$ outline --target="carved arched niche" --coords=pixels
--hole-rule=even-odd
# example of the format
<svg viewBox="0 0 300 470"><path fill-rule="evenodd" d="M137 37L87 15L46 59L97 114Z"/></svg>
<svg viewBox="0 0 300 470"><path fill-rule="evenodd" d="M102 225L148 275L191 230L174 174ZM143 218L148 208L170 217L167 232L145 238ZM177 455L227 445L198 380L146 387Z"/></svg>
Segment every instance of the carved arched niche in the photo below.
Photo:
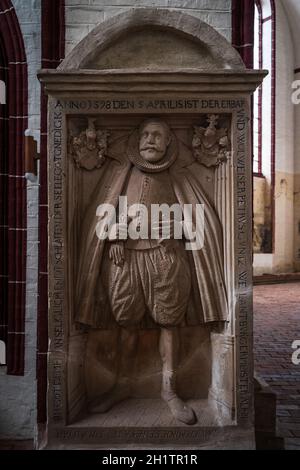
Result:
<svg viewBox="0 0 300 470"><path fill-rule="evenodd" d="M227 70L241 70L245 68L240 56L224 37L206 23L192 16L180 12L161 9L138 8L115 16L99 25L79 43L60 65L59 70L69 70L92 69L98 70L119 69L135 69L156 70L188 68L194 68L200 70L222 69Z"/></svg>

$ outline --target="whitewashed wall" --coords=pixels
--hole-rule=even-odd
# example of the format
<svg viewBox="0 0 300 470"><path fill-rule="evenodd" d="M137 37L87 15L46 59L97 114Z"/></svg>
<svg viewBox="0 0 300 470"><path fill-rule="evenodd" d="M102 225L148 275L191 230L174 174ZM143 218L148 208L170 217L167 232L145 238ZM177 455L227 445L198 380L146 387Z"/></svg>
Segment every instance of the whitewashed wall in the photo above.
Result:
<svg viewBox="0 0 300 470"><path fill-rule="evenodd" d="M294 105L295 120L294 137L294 149L295 153L294 162L294 170L295 174L294 185L294 243L295 269L298 273L300 270L300 103ZM299 0L285 0L283 5L288 16L291 27L294 46L295 60L294 67L295 71L300 69L300 56L299 39L300 17L300 4ZM298 71L294 76L294 80L300 81L300 74Z"/></svg>
<svg viewBox="0 0 300 470"><path fill-rule="evenodd" d="M69 53L79 41L91 31L96 25L112 16L128 10L134 7L147 7L168 8L172 10L179 10L198 17L212 26L222 34L230 41L231 39L231 0L132 0L66 0L66 53Z"/></svg>
<svg viewBox="0 0 300 470"><path fill-rule="evenodd" d="M275 130L276 134L275 173L275 242L273 254L254 254L254 275L266 273L278 273L293 272L295 267L294 260L294 154L295 150L294 143L294 108L291 98L291 86L294 76L293 72L295 63L294 52L294 46L289 19L282 0L276 0L276 125ZM268 178L271 174L267 164L262 168ZM271 135L269 131L267 140L270 141ZM269 14L265 12L265 17Z"/></svg>
<svg viewBox="0 0 300 470"><path fill-rule="evenodd" d="M290 25L284 9L284 2L277 0L276 5L277 36L276 43L277 62L276 73L276 147L275 168L276 172L275 185L275 239L274 272L292 272L294 269L294 233L293 229L294 219L294 107L291 98L291 84L294 76L293 71L295 62L294 55L294 47L291 32Z"/></svg>

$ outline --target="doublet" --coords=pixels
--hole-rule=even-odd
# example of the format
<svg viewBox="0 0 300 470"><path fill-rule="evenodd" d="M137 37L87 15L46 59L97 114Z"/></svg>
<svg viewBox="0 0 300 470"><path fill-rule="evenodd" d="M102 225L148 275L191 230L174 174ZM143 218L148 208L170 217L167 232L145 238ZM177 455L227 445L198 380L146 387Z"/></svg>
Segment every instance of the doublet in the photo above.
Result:
<svg viewBox="0 0 300 470"><path fill-rule="evenodd" d="M131 249L147 249L155 247L159 244L157 239L151 239L151 206L155 204L159 205L166 204L170 207L174 204L178 203L171 183L168 170L164 170L160 172L156 173L143 172L134 166L131 171L129 177L128 182L123 193L127 198L128 207L132 206L136 204L140 205L139 218L137 222L140 226L143 222L147 225L149 237L146 239L133 240L129 238L126 242L126 248ZM146 207L147 213L143 212Z"/></svg>
<svg viewBox="0 0 300 470"><path fill-rule="evenodd" d="M165 203L171 205L177 202L177 200L171 183L168 169L157 173L144 172L135 167L133 167L131 171L125 191L126 196L128 197L128 205L137 203L144 204L150 210L152 204L161 204Z"/></svg>

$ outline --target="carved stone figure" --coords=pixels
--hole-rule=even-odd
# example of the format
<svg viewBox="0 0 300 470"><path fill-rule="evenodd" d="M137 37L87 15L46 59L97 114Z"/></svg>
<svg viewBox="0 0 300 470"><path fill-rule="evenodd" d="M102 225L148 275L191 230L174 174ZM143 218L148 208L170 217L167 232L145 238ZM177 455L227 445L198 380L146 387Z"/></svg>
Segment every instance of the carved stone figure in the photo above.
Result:
<svg viewBox="0 0 300 470"><path fill-rule="evenodd" d="M120 349L118 369L115 384L112 390L89 404L89 411L93 413L105 412L118 402L131 396L134 388L134 367L139 328L160 328L159 350L162 362L162 377L161 394L176 419L187 424L196 423L196 417L192 408L177 395L176 376L178 368L179 328L184 325L213 324L226 321L228 312L223 266L222 227L211 203L201 187L201 165L195 160L190 149L178 140L165 122L159 119L152 119L143 122L124 143L107 150L107 156L98 185L93 195L83 226L77 288L77 314L76 321L94 328L120 328ZM152 204L180 205L191 204L195 208L197 204L204 204L204 248L186 251L184 241L174 238L175 215L161 222L158 229L165 223L170 229L170 238L152 238L124 239L119 235L128 230L131 219L117 221L116 237L112 240L99 239L96 230L99 219L96 214L99 204L108 203L117 208L120 195L127 197L128 206L142 205L150 210ZM226 131L216 131L211 117L210 130L205 130L201 144L209 156L212 151L219 159L221 149L225 147Z"/></svg>
<svg viewBox="0 0 300 470"><path fill-rule="evenodd" d="M75 163L78 168L83 168L87 170L92 170L96 168L100 168L104 164L107 147L107 140L109 133L105 130L100 130L96 131L93 119L88 119L88 126L86 130L77 135L71 135L69 145L69 152L73 157Z"/></svg>
<svg viewBox="0 0 300 470"><path fill-rule="evenodd" d="M218 115L210 114L208 117L207 121L209 125L205 129L204 127L194 126L194 133L192 145L195 157L199 162L208 167L216 166L223 162L226 162L227 158L227 153L230 147L228 134L228 130L224 128L217 129Z"/></svg>

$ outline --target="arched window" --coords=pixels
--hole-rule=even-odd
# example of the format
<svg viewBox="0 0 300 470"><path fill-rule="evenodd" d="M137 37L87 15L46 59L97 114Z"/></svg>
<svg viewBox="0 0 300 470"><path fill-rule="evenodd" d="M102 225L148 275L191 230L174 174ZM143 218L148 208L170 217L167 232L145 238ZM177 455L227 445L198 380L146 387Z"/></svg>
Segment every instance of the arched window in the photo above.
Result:
<svg viewBox="0 0 300 470"><path fill-rule="evenodd" d="M0 6L0 79L6 83L6 104L0 104L0 247L0 338L6 345L6 355L7 373L14 375L23 375L24 371L25 301L26 274L26 232L27 220L26 197L26 182L24 176L24 156L25 144L24 133L27 127L27 68L25 50L22 35L14 8L10 0L2 0Z"/></svg>
<svg viewBox="0 0 300 470"><path fill-rule="evenodd" d="M253 149L254 201L254 252L259 253L271 253L273 246L274 198L275 172L275 88L276 84L275 65L275 36L276 32L275 25L275 4L273 0L255 0L254 39L254 68L268 69L269 74L254 95L253 116Z"/></svg>

